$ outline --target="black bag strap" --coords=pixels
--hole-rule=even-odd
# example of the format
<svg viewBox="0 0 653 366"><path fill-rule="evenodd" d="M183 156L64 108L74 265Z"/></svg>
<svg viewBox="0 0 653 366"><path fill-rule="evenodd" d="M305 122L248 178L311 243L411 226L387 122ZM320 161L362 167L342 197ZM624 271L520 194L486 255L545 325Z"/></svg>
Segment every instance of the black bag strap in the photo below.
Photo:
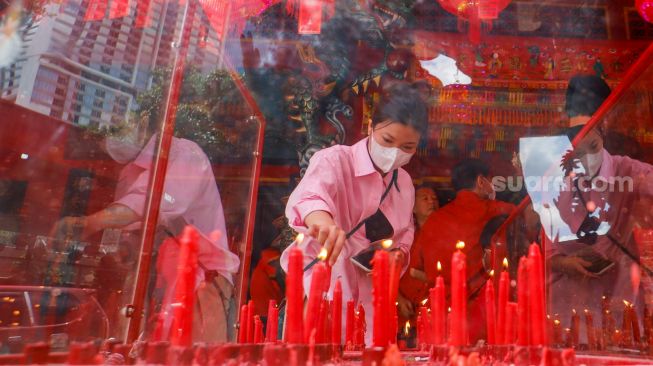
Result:
<svg viewBox="0 0 653 366"><path fill-rule="evenodd" d="M396 187L397 191L400 191L398 185L397 181L398 175L398 169L395 169L393 172L392 178L381 197L379 204L379 208L389 193L393 185ZM369 217L360 222L352 229L347 233L346 238L348 239L362 227L365 222Z"/></svg>

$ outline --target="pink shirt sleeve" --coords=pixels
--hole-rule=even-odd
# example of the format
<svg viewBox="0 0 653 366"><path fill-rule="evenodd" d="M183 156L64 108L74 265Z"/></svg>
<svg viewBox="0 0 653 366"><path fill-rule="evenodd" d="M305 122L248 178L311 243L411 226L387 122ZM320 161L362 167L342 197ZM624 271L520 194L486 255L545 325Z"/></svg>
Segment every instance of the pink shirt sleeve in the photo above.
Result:
<svg viewBox="0 0 653 366"><path fill-rule="evenodd" d="M335 196L337 193L337 188L336 184L338 171L328 155L328 151L322 150L315 153L311 159L308 169L298 185L290 196L286 208L286 216L288 217L290 226L294 228L305 227L304 219L310 213L316 211L326 211L332 215L336 211L335 202Z"/></svg>

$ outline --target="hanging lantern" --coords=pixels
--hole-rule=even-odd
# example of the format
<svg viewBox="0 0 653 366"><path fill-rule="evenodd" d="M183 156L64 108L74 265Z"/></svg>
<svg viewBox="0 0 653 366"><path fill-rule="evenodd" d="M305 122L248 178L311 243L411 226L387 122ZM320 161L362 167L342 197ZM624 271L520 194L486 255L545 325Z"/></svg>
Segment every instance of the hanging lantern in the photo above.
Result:
<svg viewBox="0 0 653 366"><path fill-rule="evenodd" d="M636 0L635 2L635 6L637 10L644 20L650 23L653 23L653 0Z"/></svg>
<svg viewBox="0 0 653 366"><path fill-rule="evenodd" d="M436 0L445 10L461 19L469 22L469 39L475 44L480 42L480 37L481 21L490 21L498 18L498 14L510 3L510 0Z"/></svg>

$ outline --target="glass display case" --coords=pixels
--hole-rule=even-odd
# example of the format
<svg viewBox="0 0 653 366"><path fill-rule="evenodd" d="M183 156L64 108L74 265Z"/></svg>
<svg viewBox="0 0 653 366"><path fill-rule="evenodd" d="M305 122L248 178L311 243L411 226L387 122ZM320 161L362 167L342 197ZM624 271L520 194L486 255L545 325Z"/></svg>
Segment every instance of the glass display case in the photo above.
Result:
<svg viewBox="0 0 653 366"><path fill-rule="evenodd" d="M353 146L368 137L390 91L407 84L425 106L428 126L404 167L416 191L414 209L404 212L416 234L409 241L391 322L403 357L440 359L439 342L425 338L426 305L435 313L429 291L443 272L451 273L451 255L466 253L469 329L465 355L479 351L487 362L510 347L544 347L562 352L574 349L578 363L653 363L653 75L653 2L646 0L545 1L505 0L0 0L0 362L30 362L16 356L45 345L51 361L87 341L109 355L116 344L124 357L139 358L177 336L176 310L185 299L192 325L187 344L259 343L238 336L256 320L270 333L270 309L281 311L277 334L266 343L283 342L287 268L282 255L307 225L293 221L293 192L308 173L313 154L336 145ZM344 355L366 348L345 339L347 301L360 302L368 316L367 331L372 333L372 303L346 285L342 321ZM533 298L541 299L543 341L533 341L534 306ZM499 290L506 275L504 300L493 301L493 316L486 307L489 283ZM460 185L460 169L471 169L480 182ZM330 273L330 289L320 296L332 301L335 281L347 275ZM180 293L183 272L195 277L184 298ZM445 273L446 307L450 305L453 279ZM543 257L541 273L531 265L533 250ZM188 259L189 241L196 243L196 260ZM344 363L364 360L364 353L346 356ZM359 216L357 201L342 209ZM232 351L215 351L219 360L229 359ZM305 247L307 262L318 257ZM492 331L485 325L496 316ZM303 283L308 296L310 276ZM541 279L542 288L528 286Z"/></svg>

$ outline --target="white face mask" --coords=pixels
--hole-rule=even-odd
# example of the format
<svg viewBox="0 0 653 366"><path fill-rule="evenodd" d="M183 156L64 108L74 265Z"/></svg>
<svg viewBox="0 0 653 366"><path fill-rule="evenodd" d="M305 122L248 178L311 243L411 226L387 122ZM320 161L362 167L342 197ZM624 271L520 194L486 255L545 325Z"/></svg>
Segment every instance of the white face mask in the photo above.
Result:
<svg viewBox="0 0 653 366"><path fill-rule="evenodd" d="M585 163L583 164L586 169L587 174L592 177L599 173L602 162L602 151L593 154L589 154L589 153L584 156L582 160Z"/></svg>
<svg viewBox="0 0 653 366"><path fill-rule="evenodd" d="M400 149L395 147L385 147L380 145L376 140L372 134L369 138L370 140L370 155L374 164L385 173L387 173L407 164L410 160L413 154L407 153Z"/></svg>
<svg viewBox="0 0 653 366"><path fill-rule="evenodd" d="M141 147L137 144L129 139L112 137L108 137L105 141L106 150L110 157L115 161L121 164L125 164L135 159L141 151Z"/></svg>

